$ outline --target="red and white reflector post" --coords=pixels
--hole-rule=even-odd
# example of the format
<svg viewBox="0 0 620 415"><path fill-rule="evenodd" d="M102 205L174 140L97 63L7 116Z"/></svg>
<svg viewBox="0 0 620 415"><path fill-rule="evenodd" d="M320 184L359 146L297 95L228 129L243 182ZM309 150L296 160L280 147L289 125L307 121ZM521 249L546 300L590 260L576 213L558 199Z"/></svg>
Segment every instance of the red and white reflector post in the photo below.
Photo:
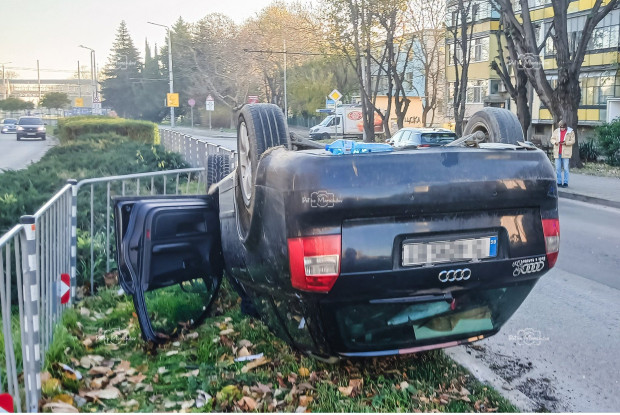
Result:
<svg viewBox="0 0 620 415"><path fill-rule="evenodd" d="M13 413L14 411L14 406L13 399L11 395L7 393L2 393L4 394L0 394L0 413Z"/></svg>
<svg viewBox="0 0 620 415"><path fill-rule="evenodd" d="M70 275L65 273L61 274L60 294L61 300L61 304L66 304L69 302L70 298L71 289L70 288Z"/></svg>

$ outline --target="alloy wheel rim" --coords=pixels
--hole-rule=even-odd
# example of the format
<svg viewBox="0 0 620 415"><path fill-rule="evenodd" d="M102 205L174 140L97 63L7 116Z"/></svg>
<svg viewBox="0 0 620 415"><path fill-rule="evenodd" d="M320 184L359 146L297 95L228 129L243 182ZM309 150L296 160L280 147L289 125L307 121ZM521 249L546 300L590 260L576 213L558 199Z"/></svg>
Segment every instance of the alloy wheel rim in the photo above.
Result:
<svg viewBox="0 0 620 415"><path fill-rule="evenodd" d="M249 207L252 197L253 174L250 157L250 151L249 138L246 124L243 121L240 126L239 136L240 140L239 141L240 148L238 149L239 153L239 164L241 177L240 181L243 198L245 205Z"/></svg>

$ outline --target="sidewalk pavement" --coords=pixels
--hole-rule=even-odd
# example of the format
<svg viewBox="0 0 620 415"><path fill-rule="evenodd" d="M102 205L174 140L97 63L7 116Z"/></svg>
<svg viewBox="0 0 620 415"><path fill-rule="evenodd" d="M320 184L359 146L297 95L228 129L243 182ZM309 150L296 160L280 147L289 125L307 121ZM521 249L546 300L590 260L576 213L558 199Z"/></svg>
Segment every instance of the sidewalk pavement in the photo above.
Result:
<svg viewBox="0 0 620 415"><path fill-rule="evenodd" d="M620 178L594 176L574 173L575 169L570 172L570 178L569 187L565 188L558 188L559 197L562 197L616 208L620 208Z"/></svg>
<svg viewBox="0 0 620 415"><path fill-rule="evenodd" d="M576 169L572 169L570 173L570 180L569 187L565 188L558 188L558 193L560 197L606 206L612 207L620 209L620 178L594 176L576 173ZM200 131L206 135L211 135L214 137L236 138L236 133L232 132L215 130L201 129ZM289 126L289 130L301 136L308 137L308 129L303 127ZM186 127L176 127L176 129L186 133L191 133L193 129Z"/></svg>

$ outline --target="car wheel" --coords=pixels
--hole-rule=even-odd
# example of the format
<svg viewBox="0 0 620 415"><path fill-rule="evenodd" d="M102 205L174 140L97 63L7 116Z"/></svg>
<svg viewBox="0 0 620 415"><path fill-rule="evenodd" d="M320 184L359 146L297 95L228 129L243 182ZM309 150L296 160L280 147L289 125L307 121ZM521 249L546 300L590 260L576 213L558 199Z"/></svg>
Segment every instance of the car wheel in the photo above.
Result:
<svg viewBox="0 0 620 415"><path fill-rule="evenodd" d="M16 138L17 141L20 141L21 140L21 136L17 135Z"/></svg>
<svg viewBox="0 0 620 415"><path fill-rule="evenodd" d="M328 133L324 133L323 135L322 133L321 139L325 140L329 140L331 138L329 134Z"/></svg>
<svg viewBox="0 0 620 415"><path fill-rule="evenodd" d="M46 135L43 135L42 138L42 140L46 140Z"/></svg>
<svg viewBox="0 0 620 415"><path fill-rule="evenodd" d="M230 173L230 156L222 154L213 154L207 156L207 174L206 187L208 192L211 186L212 185L220 181Z"/></svg>
<svg viewBox="0 0 620 415"><path fill-rule="evenodd" d="M524 134L518 119L512 112L505 109L493 107L485 107L485 108L473 114L469 120L463 132L463 136L482 131L486 138L484 142L495 143L517 144L518 141L524 141Z"/></svg>
<svg viewBox="0 0 620 415"><path fill-rule="evenodd" d="M243 106L238 117L237 130L237 159L235 195L239 235L245 243L253 236L255 223L253 219L256 202L255 188L257 168L261 155L269 149L278 146L284 146L290 150L290 139L287 125L283 113L279 107L273 104L252 104Z"/></svg>

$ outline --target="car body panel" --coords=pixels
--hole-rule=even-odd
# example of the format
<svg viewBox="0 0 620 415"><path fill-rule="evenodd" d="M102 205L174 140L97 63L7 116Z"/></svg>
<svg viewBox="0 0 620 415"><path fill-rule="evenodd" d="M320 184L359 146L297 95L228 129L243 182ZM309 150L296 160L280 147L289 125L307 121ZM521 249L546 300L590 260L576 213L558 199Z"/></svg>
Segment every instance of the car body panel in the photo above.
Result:
<svg viewBox="0 0 620 415"><path fill-rule="evenodd" d="M7 119L3 119L0 123L1 127L0 126L0 131L3 133L15 133L17 128L16 123L17 125L17 119L11 118L5 118Z"/></svg>
<svg viewBox="0 0 620 415"><path fill-rule="evenodd" d="M513 147L506 149L493 148L433 147L421 150L335 156L323 150L290 151L278 147L264 154L258 165L254 197L260 238L252 242L243 242L238 229L235 194L236 171L212 188L212 196L218 199L223 264L228 274L252 302L261 317L277 335L303 351L318 356L368 356L403 353L474 341L496 333L522 302L540 277L549 270L541 219L558 217L557 190L552 166L543 151ZM321 293L300 290L292 286L287 240L293 238L322 235L341 235L341 253L340 273L330 291ZM410 266L403 261L404 245L486 238L494 236L497 246L494 257ZM531 272L517 273L519 263L534 263Z"/></svg>

